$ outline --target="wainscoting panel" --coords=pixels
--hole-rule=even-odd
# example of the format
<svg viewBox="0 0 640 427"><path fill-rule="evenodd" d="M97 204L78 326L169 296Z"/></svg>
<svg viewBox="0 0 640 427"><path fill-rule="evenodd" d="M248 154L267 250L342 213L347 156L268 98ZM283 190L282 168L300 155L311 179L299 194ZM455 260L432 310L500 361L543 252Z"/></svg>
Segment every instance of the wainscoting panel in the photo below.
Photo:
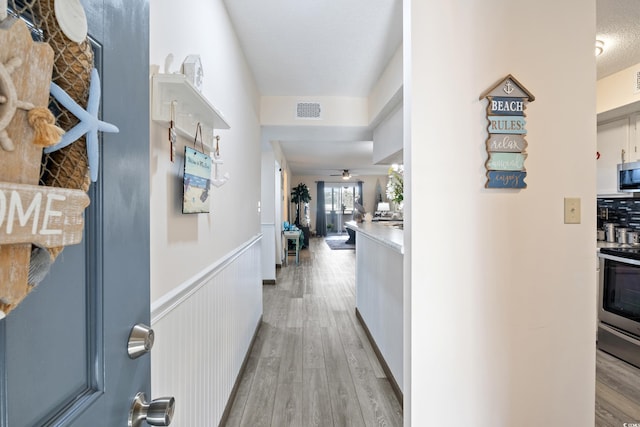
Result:
<svg viewBox="0 0 640 427"><path fill-rule="evenodd" d="M155 345L151 353L152 377L152 397L174 396L176 400L175 413L172 426L217 426L221 418L262 313L261 242L260 234L172 293L153 303L151 310L152 327L155 332Z"/></svg>

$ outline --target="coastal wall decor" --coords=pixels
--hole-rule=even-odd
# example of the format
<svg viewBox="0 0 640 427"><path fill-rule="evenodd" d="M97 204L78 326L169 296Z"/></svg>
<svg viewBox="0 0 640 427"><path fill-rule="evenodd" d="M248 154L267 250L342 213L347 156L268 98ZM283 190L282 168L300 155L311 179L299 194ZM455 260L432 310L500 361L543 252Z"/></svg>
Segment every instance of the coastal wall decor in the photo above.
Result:
<svg viewBox="0 0 640 427"><path fill-rule="evenodd" d="M53 52L49 45L42 43L34 43L27 27L22 21L9 17L0 22L0 146L0 228L0 302L0 319L7 314L25 298L31 288L28 284L29 266L32 246L29 240L18 239L10 245L3 242L20 231L21 222L26 224L27 219L35 214L32 204L23 204L25 196L22 190L35 187L38 183L42 153L42 147L33 144L35 132L28 122L27 105L36 106L46 106L48 102L53 60ZM37 225L35 234L40 234ZM10 216L6 211L15 212Z"/></svg>
<svg viewBox="0 0 640 427"><path fill-rule="evenodd" d="M486 111L488 138L486 142L488 157L485 163L487 180L485 184L485 188L496 188L519 189L528 187L524 180L527 174L524 163L527 156L526 149L528 144L525 138L527 133L526 129L525 110L528 102L532 102L536 99L527 89L510 74L509 74L479 97L480 101L486 98L488 102Z"/></svg>
<svg viewBox="0 0 640 427"><path fill-rule="evenodd" d="M183 191L183 214L206 213L210 213L210 197L212 161L210 156L204 153L204 146L202 142L202 130L199 122L196 131L196 136L194 140L194 149L185 145L184 158ZM203 151L197 151L198 136L201 137L199 141L203 149Z"/></svg>
<svg viewBox="0 0 640 427"><path fill-rule="evenodd" d="M209 196L211 181L211 158L205 154L189 147L185 147L184 158L183 195L183 214L200 213L206 213L210 212L209 201Z"/></svg>
<svg viewBox="0 0 640 427"><path fill-rule="evenodd" d="M182 65L182 73L186 76L188 81L199 91L202 91L203 83L203 70L200 56L195 54L187 56L184 61Z"/></svg>
<svg viewBox="0 0 640 427"><path fill-rule="evenodd" d="M30 31L24 21L9 16L0 22L0 140L2 148L0 152L0 320L18 305L38 282L33 274L33 254L47 248L76 244L81 241L83 229L83 211L90 202L86 192L39 185L43 148L58 143L64 131L55 125L55 118L47 108L54 61L54 52L48 43L33 41ZM51 261L46 259L44 265Z"/></svg>
<svg viewBox="0 0 640 427"><path fill-rule="evenodd" d="M219 144L220 140L220 135L215 136L216 141L215 148L213 152L213 156L214 174L211 182L215 187L220 187L226 183L230 179L230 174L227 172L220 176L220 172L219 170L222 164L224 163L221 157Z"/></svg>
<svg viewBox="0 0 640 427"><path fill-rule="evenodd" d="M84 227L84 211L90 202L87 192L98 174L97 131L117 131L117 127L98 120L100 80L94 67L93 47L87 33L85 14L79 1L52 1L12 2L12 14L7 14L7 1L0 1L0 320L15 309L44 278L52 265L66 246L81 243ZM34 26L29 28L18 16L29 16Z"/></svg>

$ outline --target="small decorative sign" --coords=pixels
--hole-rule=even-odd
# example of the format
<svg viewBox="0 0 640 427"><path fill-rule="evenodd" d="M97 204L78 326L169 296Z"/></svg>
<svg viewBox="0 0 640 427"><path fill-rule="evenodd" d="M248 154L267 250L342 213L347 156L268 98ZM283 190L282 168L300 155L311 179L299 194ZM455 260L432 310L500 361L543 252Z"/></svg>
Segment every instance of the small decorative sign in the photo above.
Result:
<svg viewBox="0 0 640 427"><path fill-rule="evenodd" d="M526 128L525 130L526 123L524 118L520 117L504 116L506 117L498 116L489 116L486 118L490 121L489 130L490 134L526 134Z"/></svg>
<svg viewBox="0 0 640 427"><path fill-rule="evenodd" d="M89 204L89 198L84 191L34 185L7 183L0 182L0 245L26 243L32 243L48 248L70 245L80 243L84 228L83 214L84 210Z"/></svg>
<svg viewBox="0 0 640 427"><path fill-rule="evenodd" d="M524 179L526 175L526 172L500 171L491 171L491 170L487 172L488 181L487 186L489 188L525 188L526 184L524 183Z"/></svg>
<svg viewBox="0 0 640 427"><path fill-rule="evenodd" d="M526 157L526 154L518 153L511 153L493 152L489 154L489 158L486 164L489 170L504 171L524 171L524 161Z"/></svg>
<svg viewBox="0 0 640 427"><path fill-rule="evenodd" d="M490 134L487 143L487 152L516 152L521 153L525 151L527 146L527 143L523 135L516 135Z"/></svg>
<svg viewBox="0 0 640 427"><path fill-rule="evenodd" d="M525 111L527 103L535 100L534 96L511 75L508 75L485 93L479 99L488 98L488 103L486 111L488 137L486 144L488 158L485 164L487 171L487 177L486 188L526 188L527 184L524 181L526 174L524 163L527 156L526 151L527 145Z"/></svg>
<svg viewBox="0 0 640 427"><path fill-rule="evenodd" d="M523 100L506 97L494 97L491 101L489 106L491 114L506 115L515 115L524 116L524 104Z"/></svg>
<svg viewBox="0 0 640 427"><path fill-rule="evenodd" d="M185 147L184 160L183 197L183 213L207 213L210 211L209 206L209 194L211 183L211 168L212 164L211 157L201 152L189 147Z"/></svg>

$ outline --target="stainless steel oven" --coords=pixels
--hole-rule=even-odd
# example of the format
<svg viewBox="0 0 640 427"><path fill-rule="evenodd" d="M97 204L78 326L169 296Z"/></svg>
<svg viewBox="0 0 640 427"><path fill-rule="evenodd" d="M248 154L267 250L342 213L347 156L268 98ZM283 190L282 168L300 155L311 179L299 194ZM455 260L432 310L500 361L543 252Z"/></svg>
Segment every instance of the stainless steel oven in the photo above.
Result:
<svg viewBox="0 0 640 427"><path fill-rule="evenodd" d="M600 269L599 285L598 330L598 348L622 359L640 368L640 248L633 248L602 248L599 255Z"/></svg>

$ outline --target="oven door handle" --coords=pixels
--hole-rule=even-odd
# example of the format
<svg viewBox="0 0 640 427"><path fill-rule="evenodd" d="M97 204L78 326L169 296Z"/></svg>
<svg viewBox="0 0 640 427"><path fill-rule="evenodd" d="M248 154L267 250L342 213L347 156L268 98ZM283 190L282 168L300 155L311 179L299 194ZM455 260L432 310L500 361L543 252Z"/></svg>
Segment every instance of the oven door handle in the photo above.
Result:
<svg viewBox="0 0 640 427"><path fill-rule="evenodd" d="M632 265L640 266L640 260L612 255L608 254L599 253L599 257L603 259L606 259Z"/></svg>
<svg viewBox="0 0 640 427"><path fill-rule="evenodd" d="M636 344L638 343L638 339L631 336L627 334L621 332L605 323L601 322L600 321L599 327L614 335L618 338L628 342Z"/></svg>

